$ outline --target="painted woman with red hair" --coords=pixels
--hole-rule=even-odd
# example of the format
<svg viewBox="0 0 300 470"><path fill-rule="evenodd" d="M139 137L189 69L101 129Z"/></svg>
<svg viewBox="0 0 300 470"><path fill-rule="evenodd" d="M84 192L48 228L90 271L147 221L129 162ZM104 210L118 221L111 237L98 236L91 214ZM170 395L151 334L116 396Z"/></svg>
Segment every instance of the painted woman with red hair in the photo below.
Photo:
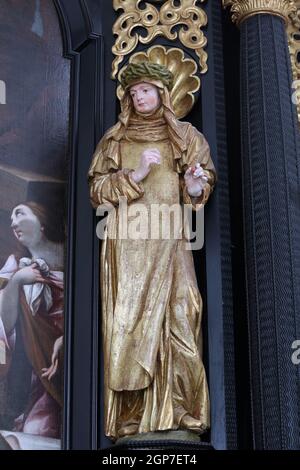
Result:
<svg viewBox="0 0 300 470"><path fill-rule="evenodd" d="M64 231L63 224L58 222L57 217L44 207L34 202L27 202L17 205L13 210L11 216L11 226L20 248L18 253L10 255L0 272L2 288L0 292L0 340L5 346L6 363L0 366L0 375L4 376L9 372L19 331L16 331L16 324L20 329L26 354L32 369L30 392L25 409L15 420L13 430L29 434L59 439L61 434L62 384L62 365L61 360L63 329L64 284L63 275L64 253Z"/></svg>

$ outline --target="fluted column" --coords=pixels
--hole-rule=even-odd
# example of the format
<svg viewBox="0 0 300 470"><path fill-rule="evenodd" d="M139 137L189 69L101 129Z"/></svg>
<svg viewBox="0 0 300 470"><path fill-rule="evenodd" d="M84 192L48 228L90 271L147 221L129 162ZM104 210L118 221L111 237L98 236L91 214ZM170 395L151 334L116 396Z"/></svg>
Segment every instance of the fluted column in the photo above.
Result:
<svg viewBox="0 0 300 470"><path fill-rule="evenodd" d="M254 446L258 449L300 449L300 366L292 363L292 343L300 337L300 182L299 127L295 106L292 102L292 77L285 25L289 14L296 8L291 0L224 0L225 6L231 6L232 18L240 27L241 52L240 72L241 88L242 163L243 167L242 183L243 191L247 300L249 328L251 382Z"/></svg>

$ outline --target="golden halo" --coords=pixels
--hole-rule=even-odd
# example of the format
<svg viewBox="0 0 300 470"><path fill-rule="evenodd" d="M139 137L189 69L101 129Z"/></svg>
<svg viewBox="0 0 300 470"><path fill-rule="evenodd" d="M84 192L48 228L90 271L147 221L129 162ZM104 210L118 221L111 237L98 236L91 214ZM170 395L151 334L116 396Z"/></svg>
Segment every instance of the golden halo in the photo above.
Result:
<svg viewBox="0 0 300 470"><path fill-rule="evenodd" d="M146 51L136 53L131 56L128 63L137 63L145 61L148 61L162 65L168 68L174 75L174 83L170 93L171 101L176 117L180 119L186 116L193 107L195 100L194 94L200 89L201 82L199 77L194 74L197 72L197 65L195 61L189 58L185 58L182 49L174 48L167 49L163 46L153 46ZM117 89L117 95L120 100L123 97L124 91L120 84ZM126 66L124 66L119 71L118 78L120 81L120 76Z"/></svg>

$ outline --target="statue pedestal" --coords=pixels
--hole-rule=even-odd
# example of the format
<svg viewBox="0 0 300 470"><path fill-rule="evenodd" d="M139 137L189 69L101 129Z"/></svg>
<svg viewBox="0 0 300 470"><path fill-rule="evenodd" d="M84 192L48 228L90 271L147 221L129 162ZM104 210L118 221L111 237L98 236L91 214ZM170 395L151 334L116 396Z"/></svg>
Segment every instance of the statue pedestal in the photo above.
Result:
<svg viewBox="0 0 300 470"><path fill-rule="evenodd" d="M209 443L201 441L200 436L195 432L184 430L178 430L174 431L159 431L139 434L123 437L117 440L115 444L111 449L115 449L117 450L124 449L154 450L172 449L175 450L213 450L213 447Z"/></svg>

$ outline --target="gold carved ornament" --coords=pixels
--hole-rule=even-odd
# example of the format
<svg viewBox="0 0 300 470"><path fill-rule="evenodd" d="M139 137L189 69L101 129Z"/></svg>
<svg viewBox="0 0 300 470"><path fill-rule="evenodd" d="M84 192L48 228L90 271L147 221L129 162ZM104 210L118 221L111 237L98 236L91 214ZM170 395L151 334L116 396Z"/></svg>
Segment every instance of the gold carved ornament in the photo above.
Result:
<svg viewBox="0 0 300 470"><path fill-rule="evenodd" d="M123 12L116 21L113 27L113 32L116 36L116 40L112 50L116 57L113 62L112 71L112 78L116 78L118 72L118 68L125 56L132 53L139 43L144 44L148 44L158 36L163 36L172 41L178 38L185 47L193 49L199 58L201 73L207 72L207 54L204 50L207 40L201 28L207 24L207 16L203 9L196 6L197 0L180 0L179 6L175 6L174 0L167 0L162 2L160 9L146 1L144 10L139 7L142 0L113 0L113 6L116 11L122 8ZM137 28L143 28L143 35L133 30ZM174 27L181 25L179 32L174 31ZM202 2L206 0L199 0Z"/></svg>
<svg viewBox="0 0 300 470"><path fill-rule="evenodd" d="M223 0L223 4L224 8L231 7L232 19L234 23L240 24L247 18L259 14L270 14L278 16L284 19L285 22L288 23L289 15L294 12L296 9L294 0Z"/></svg>
<svg viewBox="0 0 300 470"><path fill-rule="evenodd" d="M300 123L300 62L298 58L300 55L300 0L296 0L296 6L297 10L290 15L290 20L287 29L288 41L291 60L292 65L293 83L293 89L295 90L293 93L293 101L297 107L298 120Z"/></svg>
<svg viewBox="0 0 300 470"><path fill-rule="evenodd" d="M137 63L147 61L163 65L169 69L173 73L174 79L174 83L170 95L173 108L178 119L185 117L193 107L195 100L194 94L200 89L200 78L196 75L197 69L197 65L195 61L185 57L183 51L177 48L173 48L167 49L162 46L153 46L146 51L135 53L130 58L129 63ZM120 85L117 89L117 95L120 100L124 93L123 89ZM125 67L120 69L119 76L119 80L122 73Z"/></svg>

